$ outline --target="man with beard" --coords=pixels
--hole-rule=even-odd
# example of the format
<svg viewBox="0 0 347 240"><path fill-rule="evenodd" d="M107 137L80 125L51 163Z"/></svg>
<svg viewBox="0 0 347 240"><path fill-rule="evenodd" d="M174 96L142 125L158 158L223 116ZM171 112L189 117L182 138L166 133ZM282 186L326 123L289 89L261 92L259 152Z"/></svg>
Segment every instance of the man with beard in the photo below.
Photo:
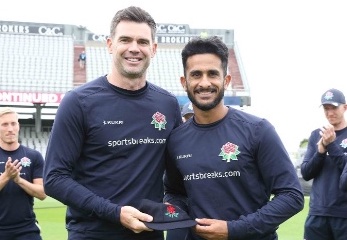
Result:
<svg viewBox="0 0 347 240"><path fill-rule="evenodd" d="M222 240L227 239L268 240L278 239L276 232L279 225L303 209L304 199L296 172L288 154L280 138L272 125L267 120L224 105L223 100L225 90L231 82L231 76L227 73L229 48L217 37L192 39L183 49L182 56L184 74L181 78L181 83L193 105L194 116L171 133L167 146L169 158L167 171L164 177L165 194L164 201L178 205L188 211L191 217L197 221L198 225L192 228L187 239L215 239Z"/></svg>

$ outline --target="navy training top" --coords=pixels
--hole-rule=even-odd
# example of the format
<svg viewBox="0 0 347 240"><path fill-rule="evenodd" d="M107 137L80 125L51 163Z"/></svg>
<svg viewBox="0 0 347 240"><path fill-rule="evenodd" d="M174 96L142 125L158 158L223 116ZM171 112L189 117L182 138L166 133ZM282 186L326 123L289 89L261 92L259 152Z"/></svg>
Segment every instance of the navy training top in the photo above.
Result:
<svg viewBox="0 0 347 240"><path fill-rule="evenodd" d="M37 221L33 208L35 198L28 194L11 179L0 191L0 231L4 231L8 230L11 231L18 229L22 229L29 225L30 226ZM36 150L20 145L19 148L13 151L7 151L0 148L0 175L5 171L5 167L8 157L11 157L13 162L18 159L21 163L22 169L20 172L20 177L32 183L34 179L42 178L44 161L41 153Z"/></svg>
<svg viewBox="0 0 347 240"><path fill-rule="evenodd" d="M320 129L315 129L310 136L306 153L302 164L301 165L301 172L303 177L306 181L313 179L310 195L310 204L309 215L334 217L347 218L347 194L339 188L341 173L347 162L347 128L336 131L336 139L327 146L327 153L322 154L318 152L317 144L321 137L319 133Z"/></svg>
<svg viewBox="0 0 347 240"><path fill-rule="evenodd" d="M194 122L194 118L190 119L185 123L173 131L168 141L168 151L171 159L164 178L165 190L165 201L172 202L178 204L186 193L188 203L188 211L192 218L209 218L227 221L229 239L268 239L277 239L276 230L280 224L303 209L304 199L296 172L287 152L274 128L268 121L236 109L230 108L228 114L221 120L212 124L200 125ZM191 239L202 239L192 233ZM274 197L270 200L272 193Z"/></svg>
<svg viewBox="0 0 347 240"><path fill-rule="evenodd" d="M340 178L340 189L343 191L347 192L347 163L346 163L343 171Z"/></svg>
<svg viewBox="0 0 347 240"><path fill-rule="evenodd" d="M66 221L68 230L80 232L90 233L93 237L97 235L101 239L156 239L162 232L145 232L136 234L122 226L120 222L120 208L125 205L136 206L141 199L145 198L161 202L163 197L163 185L162 178L165 165L164 151L169 133L182 122L179 105L176 97L165 90L147 82L146 87L137 91L127 91L115 87L108 82L105 75L93 81L89 82L67 93L59 106L53 126L47 150L44 172L44 184L46 193L68 206Z"/></svg>

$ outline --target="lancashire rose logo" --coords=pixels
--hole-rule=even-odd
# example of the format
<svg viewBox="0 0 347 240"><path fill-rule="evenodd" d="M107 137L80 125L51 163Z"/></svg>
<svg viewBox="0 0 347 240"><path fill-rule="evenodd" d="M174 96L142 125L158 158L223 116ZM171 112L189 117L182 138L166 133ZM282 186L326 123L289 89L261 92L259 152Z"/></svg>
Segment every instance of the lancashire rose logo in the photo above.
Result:
<svg viewBox="0 0 347 240"><path fill-rule="evenodd" d="M228 142L226 144L222 146L221 151L221 153L217 156L221 156L224 161L230 162L230 160L238 160L237 155L241 152L239 151L238 150L238 146L232 143Z"/></svg>
<svg viewBox="0 0 347 240"><path fill-rule="evenodd" d="M156 112L152 117L153 120L152 120L151 124L154 124L155 128L157 128L159 130L165 129L165 126L167 122L166 119L166 117L162 114L158 112Z"/></svg>
<svg viewBox="0 0 347 240"><path fill-rule="evenodd" d="M177 218L179 213L176 213L176 210L174 206L170 205L168 205L167 208L167 212L164 214L172 218L176 217Z"/></svg>
<svg viewBox="0 0 347 240"><path fill-rule="evenodd" d="M347 146L347 139L345 139L341 141L340 145L341 147L346 148Z"/></svg>

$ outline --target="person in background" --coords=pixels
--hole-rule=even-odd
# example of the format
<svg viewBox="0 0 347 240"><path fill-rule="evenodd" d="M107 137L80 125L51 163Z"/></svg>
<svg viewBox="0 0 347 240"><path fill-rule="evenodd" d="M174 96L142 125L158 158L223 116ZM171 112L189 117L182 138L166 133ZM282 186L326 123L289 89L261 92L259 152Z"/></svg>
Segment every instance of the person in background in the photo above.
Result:
<svg viewBox="0 0 347 240"><path fill-rule="evenodd" d="M156 55L157 44L155 43L156 23L149 13L139 7L131 6L117 12L112 20L107 44L108 50L112 57L111 71L106 75L98 78L68 92L60 103L49 139L44 170L44 186L47 194L68 206L66 217L66 224L69 240L82 239L107 240L123 239L140 240L164 240L164 231L153 231L145 226L144 221L151 222L153 217L136 209L143 198L158 202L163 201L163 174L165 167L165 154L166 140L173 129L182 123L179 103L174 95L146 80L146 74L152 58Z"/></svg>
<svg viewBox="0 0 347 240"><path fill-rule="evenodd" d="M79 63L80 69L84 69L85 68L86 60L86 55L85 51L82 51L80 54L78 59Z"/></svg>
<svg viewBox="0 0 347 240"><path fill-rule="evenodd" d="M44 191L42 178L44 161L41 153L33 149L26 147L19 143L19 137L20 125L18 119L18 114L12 109L8 107L1 107L0 110L0 197L0 240L41 240L40 229L33 209L34 201L34 197L41 200L45 200L46 196Z"/></svg>
<svg viewBox="0 0 347 240"><path fill-rule="evenodd" d="M301 168L303 179L307 181L313 179L312 189L310 195L309 213L306 219L304 230L304 238L307 240L345 240L347 235L347 194L339 188L340 182L340 177L343 169L346 164L347 144L347 122L344 116L347 108L345 97L341 90L335 89L329 89L322 94L321 101L325 116L329 123L312 131L310 136L306 153Z"/></svg>
<svg viewBox="0 0 347 240"><path fill-rule="evenodd" d="M185 122L189 119L194 115L193 107L191 102L188 102L183 105L181 113L182 113L182 118L183 122Z"/></svg>
<svg viewBox="0 0 347 240"><path fill-rule="evenodd" d="M164 178L165 194L164 201L169 203L176 204L182 208L187 209L191 217L199 223L189 231L187 239L223 239L272 240L277 239L276 229L282 223L303 209L304 203L304 198L296 172L288 154L280 138L272 125L267 120L224 105L223 99L224 93L231 81L231 77L227 72L229 49L218 36L204 38L194 38L182 49L182 58L184 74L181 78L181 83L193 105L194 117L184 124L173 130L169 138L167 147L169 158L167 170Z"/></svg>

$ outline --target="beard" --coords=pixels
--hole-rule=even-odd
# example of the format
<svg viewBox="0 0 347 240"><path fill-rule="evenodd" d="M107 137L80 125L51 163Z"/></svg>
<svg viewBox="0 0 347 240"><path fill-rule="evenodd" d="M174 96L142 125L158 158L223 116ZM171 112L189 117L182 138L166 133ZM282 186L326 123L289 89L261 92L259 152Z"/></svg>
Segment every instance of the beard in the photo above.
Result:
<svg viewBox="0 0 347 240"><path fill-rule="evenodd" d="M121 74L123 76L130 79L135 79L140 78L144 76L150 64L149 60L148 62L145 62L144 66L140 69L134 69L128 68L130 69L125 68L122 64L118 63L116 63L116 66L118 70Z"/></svg>
<svg viewBox="0 0 347 240"><path fill-rule="evenodd" d="M135 79L143 77L146 72L147 68L144 68L139 71L132 71L124 69L122 70L121 74L125 77L131 79Z"/></svg>
<svg viewBox="0 0 347 240"><path fill-rule="evenodd" d="M210 103L204 104L197 102L195 98L194 99L194 94L189 91L187 91L187 93L188 97L193 104L199 109L203 111L208 111L214 108L223 100L224 96L224 85L223 87L215 99ZM211 89L201 89L198 91L211 91ZM188 89L188 86L187 87Z"/></svg>

